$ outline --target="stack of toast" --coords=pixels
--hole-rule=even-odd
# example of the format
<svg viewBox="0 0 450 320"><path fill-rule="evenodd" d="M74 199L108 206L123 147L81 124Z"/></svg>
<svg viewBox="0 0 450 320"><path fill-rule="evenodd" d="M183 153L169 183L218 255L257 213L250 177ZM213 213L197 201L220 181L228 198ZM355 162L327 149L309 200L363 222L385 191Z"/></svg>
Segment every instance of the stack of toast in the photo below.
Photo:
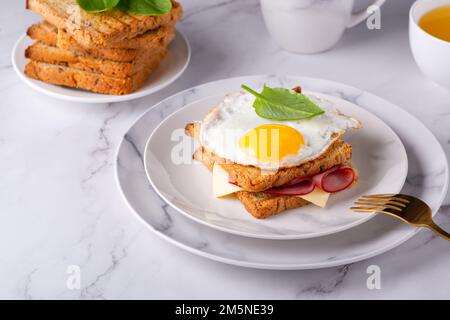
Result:
<svg viewBox="0 0 450 320"><path fill-rule="evenodd" d="M27 48L25 55L30 60L26 66L25 73L28 77L53 84L77 88L104 94L120 95L132 93L142 87L149 76L156 68L167 53L167 48L175 35L175 24L181 17L183 13L181 5L173 0L173 9L167 14L156 16L143 16L130 14L116 9L102 13L88 13L78 6L75 0L27 0L27 8L41 15L45 19L40 23L32 25L27 31L27 35L37 42Z"/></svg>

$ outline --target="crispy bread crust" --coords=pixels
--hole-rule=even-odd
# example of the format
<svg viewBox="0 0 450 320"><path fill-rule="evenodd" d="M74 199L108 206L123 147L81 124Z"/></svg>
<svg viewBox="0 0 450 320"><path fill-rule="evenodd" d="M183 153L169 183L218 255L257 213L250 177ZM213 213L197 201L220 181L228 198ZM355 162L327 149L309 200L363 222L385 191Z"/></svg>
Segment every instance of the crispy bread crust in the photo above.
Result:
<svg viewBox="0 0 450 320"><path fill-rule="evenodd" d="M85 56L90 58L103 59L121 62L129 62L134 60L144 49L119 49L97 48L84 48L77 44L73 39L69 37L70 40L58 42L58 29L47 22L45 21L40 23L34 24L28 28L27 35L34 40L41 42L50 46L59 47L59 48L69 50L80 56Z"/></svg>
<svg viewBox="0 0 450 320"><path fill-rule="evenodd" d="M108 49L113 50L148 49L156 49L167 45L172 41L175 36L175 28L174 23L166 26L162 26L156 29L150 30L142 34L119 43L107 44L100 48L104 50ZM84 51L89 50L89 48L81 45L71 36L69 32L64 29L58 29L57 42L58 47L70 50Z"/></svg>
<svg viewBox="0 0 450 320"><path fill-rule="evenodd" d="M57 30L55 27L44 21L43 22L31 25L27 30L27 35L32 39L51 46L56 46L57 42Z"/></svg>
<svg viewBox="0 0 450 320"><path fill-rule="evenodd" d="M232 180L245 190L255 192L263 191L273 187L278 187L283 185L295 178L312 176L340 164L346 163L350 162L352 155L352 146L341 140L337 140L331 144L327 151L317 158L295 167L281 168L273 173L263 172L257 167L227 162L226 160L205 149L204 147L200 147L194 154L194 158L203 162L211 169L215 162L220 163ZM186 134L194 138L198 137L198 125L191 123L185 126Z"/></svg>
<svg viewBox="0 0 450 320"><path fill-rule="evenodd" d="M291 209L298 208L310 204L309 202L299 197L291 196L283 196L269 195L265 193L261 192L251 192L241 191L236 193L238 198L244 206L247 211L253 216L258 219L264 219L269 217L280 213L286 210Z"/></svg>
<svg viewBox="0 0 450 320"><path fill-rule="evenodd" d="M75 0L27 0L27 8L42 16L46 20L58 28L67 30L72 37L80 44L85 47L90 48L97 46L110 46L119 45L149 30L156 29L162 26L173 24L182 17L183 13L181 5L173 0L173 9L167 14L159 16L142 16L129 14L116 9L103 13L92 14L85 11L78 6Z"/></svg>
<svg viewBox="0 0 450 320"><path fill-rule="evenodd" d="M102 59L95 59L84 56L80 56L73 52L44 44L39 42L36 42L25 50L25 57L29 59L41 62L64 65L68 67L80 70L92 72L102 73L103 75L120 78L126 78L131 76L145 68L147 62L153 55L157 55L160 53L154 50L150 51L145 51L132 62L120 62Z"/></svg>
<svg viewBox="0 0 450 320"><path fill-rule="evenodd" d="M71 51L78 56L82 56L94 59L102 59L120 62L131 62L143 54L147 51L159 50L167 46L173 39L175 35L175 30L173 26L166 26L154 31L148 32L126 42L123 46L128 48L85 48L78 44L68 33L63 30L59 30L48 22L44 21L30 26L27 31L27 35L31 38L47 45Z"/></svg>
<svg viewBox="0 0 450 320"><path fill-rule="evenodd" d="M45 63L31 60L25 67L25 73L28 77L57 85L79 88L98 93L117 95L122 95L131 93L142 87L150 74L158 65L161 60L167 51L162 51L159 55L155 55L148 63L145 68L130 77L124 78L119 78L107 76L100 74L76 69L65 66Z"/></svg>

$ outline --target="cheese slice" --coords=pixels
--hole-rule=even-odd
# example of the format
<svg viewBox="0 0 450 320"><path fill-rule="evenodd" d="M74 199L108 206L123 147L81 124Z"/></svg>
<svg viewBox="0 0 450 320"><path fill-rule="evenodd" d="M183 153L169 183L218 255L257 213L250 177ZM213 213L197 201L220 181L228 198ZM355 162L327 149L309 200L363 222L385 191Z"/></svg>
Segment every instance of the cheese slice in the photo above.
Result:
<svg viewBox="0 0 450 320"><path fill-rule="evenodd" d="M330 195L330 193L324 191L318 187L317 187L310 193L305 195L299 196L301 198L318 206L324 208L326 205Z"/></svg>
<svg viewBox="0 0 450 320"><path fill-rule="evenodd" d="M228 177L228 173L220 165L215 163L213 167L213 191L214 197L218 198L226 196L242 190L240 187L229 183Z"/></svg>
<svg viewBox="0 0 450 320"><path fill-rule="evenodd" d="M238 191L242 191L241 187L229 183L228 177L228 173L220 165L215 163L213 167L213 193L214 197L219 198L231 195ZM329 198L330 194L317 187L310 193L299 197L320 207L324 208Z"/></svg>

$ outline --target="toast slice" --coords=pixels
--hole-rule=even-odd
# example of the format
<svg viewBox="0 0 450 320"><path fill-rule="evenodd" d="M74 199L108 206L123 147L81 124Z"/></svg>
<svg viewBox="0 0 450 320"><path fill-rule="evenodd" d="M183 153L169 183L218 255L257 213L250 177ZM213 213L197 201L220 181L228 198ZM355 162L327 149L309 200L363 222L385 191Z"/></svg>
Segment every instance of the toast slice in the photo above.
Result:
<svg viewBox="0 0 450 320"><path fill-rule="evenodd" d="M157 55L162 49L142 51L142 52L133 62L120 62L102 59L95 59L83 56L80 56L74 52L52 46L50 46L40 42L37 42L27 48L25 52L25 57L29 59L50 64L55 64L64 65L70 68L91 72L101 73L107 76L122 78L130 77L145 67L148 60L151 59L152 55Z"/></svg>
<svg viewBox="0 0 450 320"><path fill-rule="evenodd" d="M31 78L53 84L83 89L97 93L117 95L122 95L131 93L137 90L143 86L151 73L159 64L167 50L162 50L159 54L151 57L146 65L143 69L131 76L126 78L118 78L104 75L97 73L71 68L66 66L35 61L33 60L29 61L25 68L25 74Z"/></svg>
<svg viewBox="0 0 450 320"><path fill-rule="evenodd" d="M52 46L56 46L57 44L58 33L58 29L46 21L41 22L36 24L31 25L27 30L27 35L32 39L47 45Z"/></svg>
<svg viewBox="0 0 450 320"><path fill-rule="evenodd" d="M89 48L93 48L97 46L106 47L117 46L149 30L156 29L162 26L173 25L180 19L183 14L182 8L180 4L174 1L172 11L166 14L158 16L145 16L129 14L116 9L111 10L107 12L91 14L85 11L78 6L76 0L27 0L26 5L27 8L42 16L47 21L59 29L65 29L81 46Z"/></svg>
<svg viewBox="0 0 450 320"><path fill-rule="evenodd" d="M69 37L71 40L62 41L58 46L58 29L46 21L42 21L29 27L26 34L32 39L47 45L72 51L79 56L84 56L92 58L103 59L121 62L129 62L134 60L144 49L118 49L96 48L91 49L82 47Z"/></svg>
<svg viewBox="0 0 450 320"><path fill-rule="evenodd" d="M220 163L223 168L229 175L231 180L235 182L242 188L247 191L257 192L266 190L273 187L279 187L296 178L313 176L337 165L350 162L352 155L352 147L347 143L341 140L337 140L330 145L327 151L317 158L295 167L281 168L274 173L265 173L260 169L256 167L247 165L242 165L230 162L201 147L194 153L194 158L209 164L210 169L215 162ZM189 123L185 128L186 134L194 138L198 137L198 126L194 123Z"/></svg>
<svg viewBox="0 0 450 320"><path fill-rule="evenodd" d="M174 23L166 26L162 26L156 29L150 30L133 38L130 38L122 42L112 44L108 44L102 47L104 50L111 49L109 50L132 49L154 49L163 46L167 46L173 39L175 35L175 28ZM90 50L89 48L81 45L71 36L69 32L64 29L58 29L57 43L58 47L70 50L78 50L76 51Z"/></svg>
<svg viewBox="0 0 450 320"><path fill-rule="evenodd" d="M286 210L293 209L305 206L311 203L301 197L291 196L283 196L271 195L261 192L254 192L240 191L236 193L237 197L244 206L247 211L254 217L258 219L264 219L269 217L280 213Z"/></svg>
<svg viewBox="0 0 450 320"><path fill-rule="evenodd" d="M155 31L148 32L126 42L124 46L129 48L85 48L80 45L64 30L59 30L48 22L44 21L40 23L34 24L28 28L27 35L33 39L47 45L73 51L76 55L122 62L131 62L145 50L156 50L167 46L173 39L175 35L175 28L170 26L163 27Z"/></svg>

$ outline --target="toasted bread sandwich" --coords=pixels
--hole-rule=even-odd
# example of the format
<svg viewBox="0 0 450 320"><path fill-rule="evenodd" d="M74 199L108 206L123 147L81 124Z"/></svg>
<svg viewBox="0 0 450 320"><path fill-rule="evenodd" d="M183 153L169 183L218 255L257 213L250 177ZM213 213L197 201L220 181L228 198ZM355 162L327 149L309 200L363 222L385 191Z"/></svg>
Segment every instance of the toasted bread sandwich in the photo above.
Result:
<svg viewBox="0 0 450 320"><path fill-rule="evenodd" d="M233 185L229 192L234 192L249 213L256 218L263 219L289 209L301 207L309 204L319 197L321 206L325 205L329 195L352 187L358 180L358 172L351 163L352 155L352 147L340 138L346 129L361 127L360 123L355 119L343 115L326 102L312 97L308 101L316 104L322 108L317 116L299 120L281 121L264 119L259 116L252 105L256 99L246 92L237 92L226 97L223 102L209 112L203 120L195 123L188 123L185 128L186 134L200 142L200 147L193 153L193 159L201 161L214 175L218 165L226 177L227 183ZM265 157L261 150L272 150L271 158ZM271 128L276 135L267 137L261 133L270 133ZM256 140L247 139L254 132ZM270 162L276 163L276 167L269 167ZM309 98L302 95L302 102ZM223 143L222 139L229 139L227 143ZM297 96L287 97L292 100ZM228 194L224 191L219 196ZM294 95L302 93L290 92Z"/></svg>
<svg viewBox="0 0 450 320"><path fill-rule="evenodd" d="M296 167L284 168L277 171L272 174L263 174L260 168L232 163L229 162L202 147L198 148L193 155L193 159L200 161L211 171L213 171L214 165L218 164L227 172L229 179L246 191L239 191L235 194L250 214L259 219L263 219L287 210L304 206L310 204L310 202L300 197L270 194L263 191L276 187L280 187L295 179L305 177L311 177L339 165L344 165L347 167L352 167L355 173L355 179L353 183L356 183L358 176L357 170L351 166L352 151L352 147L347 143L341 140L337 140L331 145L327 151L319 157ZM185 133L194 139L198 139L195 128L199 124L190 123L185 126Z"/></svg>

